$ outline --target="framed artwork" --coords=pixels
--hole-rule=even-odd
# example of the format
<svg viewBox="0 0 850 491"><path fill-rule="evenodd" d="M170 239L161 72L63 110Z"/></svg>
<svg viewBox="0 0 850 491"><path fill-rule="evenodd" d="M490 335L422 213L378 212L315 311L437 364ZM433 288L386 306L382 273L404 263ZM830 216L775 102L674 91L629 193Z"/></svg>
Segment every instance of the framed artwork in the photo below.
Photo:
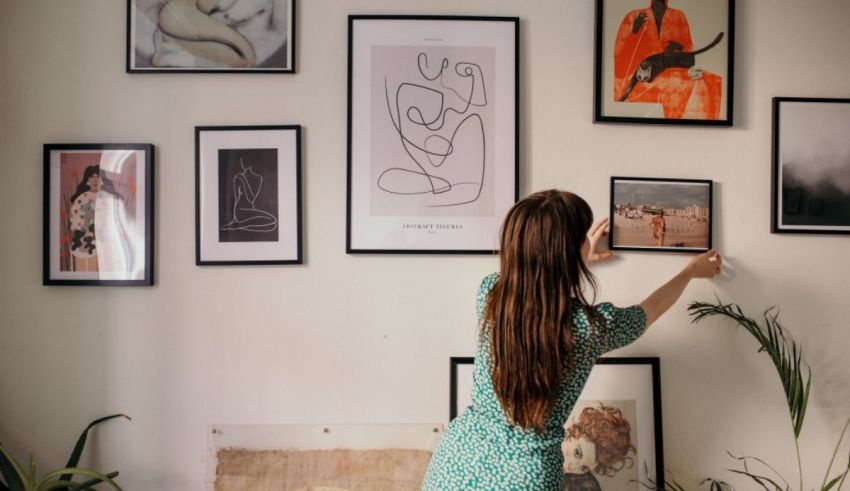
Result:
<svg viewBox="0 0 850 491"><path fill-rule="evenodd" d="M712 248L712 218L713 182L708 180L643 178L639 177L611 177L611 201L609 225L609 249L614 250L640 250L682 252L705 252Z"/></svg>
<svg viewBox="0 0 850 491"><path fill-rule="evenodd" d="M773 99L773 131L772 212L771 233L840 234L850 234L850 181L846 178L850 173L850 99L778 97Z"/></svg>
<svg viewBox="0 0 850 491"><path fill-rule="evenodd" d="M735 0L596 0L594 122L731 126L733 121L734 26Z"/></svg>
<svg viewBox="0 0 850 491"><path fill-rule="evenodd" d="M452 420L465 408L472 404L471 398L474 368L474 357L450 357L450 404L449 419Z"/></svg>
<svg viewBox="0 0 850 491"><path fill-rule="evenodd" d="M127 37L126 70L131 73L180 72L211 73L216 72L295 73L295 0L234 0L230 1L158 0L127 0Z"/></svg>
<svg viewBox="0 0 850 491"><path fill-rule="evenodd" d="M195 129L196 165L196 265L233 265L302 264L302 230L300 125L285 126L200 126Z"/></svg>
<svg viewBox="0 0 850 491"><path fill-rule="evenodd" d="M498 248L498 231L504 216L518 198L518 18L491 17L403 16L349 16L347 253L491 253Z"/></svg>
<svg viewBox="0 0 850 491"><path fill-rule="evenodd" d="M150 144L44 144L43 285L149 286L153 284L153 203L154 147Z"/></svg>
<svg viewBox="0 0 850 491"><path fill-rule="evenodd" d="M564 480L567 489L610 489L639 491L639 482L649 483L664 475L660 379L660 365L658 357L627 358L605 357L598 359L582 392L564 426L565 438L562 444L564 455ZM452 358L451 399L457 403L451 407L451 420L470 404L474 358ZM606 441L606 452L596 452L597 443Z"/></svg>

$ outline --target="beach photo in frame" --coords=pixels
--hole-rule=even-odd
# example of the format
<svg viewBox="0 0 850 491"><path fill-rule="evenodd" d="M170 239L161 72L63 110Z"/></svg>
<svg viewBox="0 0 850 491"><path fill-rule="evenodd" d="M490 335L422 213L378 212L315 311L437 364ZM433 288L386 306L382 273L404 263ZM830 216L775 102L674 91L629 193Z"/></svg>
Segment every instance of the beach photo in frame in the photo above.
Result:
<svg viewBox="0 0 850 491"><path fill-rule="evenodd" d="M850 234L850 170L850 99L779 97L773 99L772 199L771 228L772 233L822 234Z"/></svg>
<svg viewBox="0 0 850 491"><path fill-rule="evenodd" d="M127 0L127 32L126 71L133 73L174 72L295 73L295 30L296 0L212 0L206 1L184 0Z"/></svg>
<svg viewBox="0 0 850 491"><path fill-rule="evenodd" d="M611 200L609 224L609 249L614 250L663 251L676 252L705 252L712 248L713 194L713 181L709 180L630 177L611 177Z"/></svg>
<svg viewBox="0 0 850 491"><path fill-rule="evenodd" d="M648 483L664 475L660 380L660 363L657 357L605 357L598 359L582 392L564 426L565 436L563 443L565 489L593 489L640 490L639 482ZM450 420L461 414L472 402L473 375L475 368L473 357L451 357L450 362ZM606 441L606 452L594 452L599 441ZM596 455L594 462L588 463L587 455Z"/></svg>
<svg viewBox="0 0 850 491"><path fill-rule="evenodd" d="M44 144L43 285L58 285L148 286L153 284L153 231L154 147L150 144Z"/></svg>
<svg viewBox="0 0 850 491"><path fill-rule="evenodd" d="M734 74L734 34L735 0L596 0L594 103L594 123L621 123L732 126Z"/></svg>
<svg viewBox="0 0 850 491"><path fill-rule="evenodd" d="M216 265L302 264L301 128L298 124L277 126L200 126L195 128L196 186L196 264L200 266Z"/></svg>
<svg viewBox="0 0 850 491"><path fill-rule="evenodd" d="M349 16L347 253L492 253L498 249L498 230L505 215L518 198L518 18L492 17L406 16Z"/></svg>

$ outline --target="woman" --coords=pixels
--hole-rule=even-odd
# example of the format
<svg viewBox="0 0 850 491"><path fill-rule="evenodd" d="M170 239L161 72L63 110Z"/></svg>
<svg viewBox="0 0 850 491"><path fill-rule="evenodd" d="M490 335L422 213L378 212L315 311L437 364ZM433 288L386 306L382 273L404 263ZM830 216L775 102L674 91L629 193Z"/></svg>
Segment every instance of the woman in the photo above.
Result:
<svg viewBox="0 0 850 491"><path fill-rule="evenodd" d="M481 330L475 364L472 405L450 424L432 458L423 483L422 490L562 490L564 425L598 356L633 342L646 328L673 305L691 279L712 277L720 272L721 259L713 250L696 257L678 274L635 307L618 308L608 303L593 306L583 291L586 282L595 293L595 281L586 263L609 258L611 252L598 253L596 245L605 232L607 219L592 225L592 212L585 201L573 193L551 190L534 194L516 204L507 215L501 234L500 273L487 276L480 287L477 304Z"/></svg>
<svg viewBox="0 0 850 491"><path fill-rule="evenodd" d="M112 181L101 175L100 165L90 165L85 168L82 178L70 200L69 226L71 243L71 254L74 259L74 271L98 271L96 225L98 221L102 223L110 207L106 203L114 198L123 199L116 190Z"/></svg>

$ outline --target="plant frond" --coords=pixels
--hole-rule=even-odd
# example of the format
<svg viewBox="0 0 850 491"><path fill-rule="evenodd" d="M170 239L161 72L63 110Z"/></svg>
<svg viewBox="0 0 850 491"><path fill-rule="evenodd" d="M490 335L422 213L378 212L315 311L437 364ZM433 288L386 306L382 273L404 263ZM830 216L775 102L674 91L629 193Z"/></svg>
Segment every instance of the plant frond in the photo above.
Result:
<svg viewBox="0 0 850 491"><path fill-rule="evenodd" d="M122 417L131 420L129 416L122 414L114 414L108 416L96 419L93 421L83 430L74 447L68 461L65 466L67 468L76 468L78 464L86 442L89 431L94 427L99 424L115 418ZM65 480L70 480L71 476L69 475L64 475L59 478Z"/></svg>
<svg viewBox="0 0 850 491"><path fill-rule="evenodd" d="M719 315L732 319L754 337L759 344L759 352L765 352L770 358L780 378L784 390L794 432L795 439L798 439L803 426L811 384L811 370L802 362L802 351L795 342L786 335L784 329L778 320L778 314L775 307L768 308L763 315L764 327L744 313L737 304L724 304L718 300L717 304L702 302L692 302L687 308L694 324L707 317Z"/></svg>

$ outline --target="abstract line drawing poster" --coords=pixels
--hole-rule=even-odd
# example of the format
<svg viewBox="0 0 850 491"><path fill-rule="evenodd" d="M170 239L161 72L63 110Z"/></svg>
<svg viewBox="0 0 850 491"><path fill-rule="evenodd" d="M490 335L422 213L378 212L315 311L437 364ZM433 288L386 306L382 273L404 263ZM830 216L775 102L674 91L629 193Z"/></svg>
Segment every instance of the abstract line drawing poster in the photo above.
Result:
<svg viewBox="0 0 850 491"><path fill-rule="evenodd" d="M300 126L196 127L196 265L259 264L299 264L302 260L301 243Z"/></svg>
<svg viewBox="0 0 850 491"><path fill-rule="evenodd" d="M831 234L850 234L850 149L850 99L834 99L779 97L773 99L773 140L772 233Z"/></svg>
<svg viewBox="0 0 850 491"><path fill-rule="evenodd" d="M732 126L734 22L734 0L596 0L595 85L594 122L606 122Z"/></svg>
<svg viewBox="0 0 850 491"><path fill-rule="evenodd" d="M349 18L349 127L347 252L488 253L498 249L498 229L505 214L517 197L517 58L518 19L507 18L353 16Z"/></svg>

